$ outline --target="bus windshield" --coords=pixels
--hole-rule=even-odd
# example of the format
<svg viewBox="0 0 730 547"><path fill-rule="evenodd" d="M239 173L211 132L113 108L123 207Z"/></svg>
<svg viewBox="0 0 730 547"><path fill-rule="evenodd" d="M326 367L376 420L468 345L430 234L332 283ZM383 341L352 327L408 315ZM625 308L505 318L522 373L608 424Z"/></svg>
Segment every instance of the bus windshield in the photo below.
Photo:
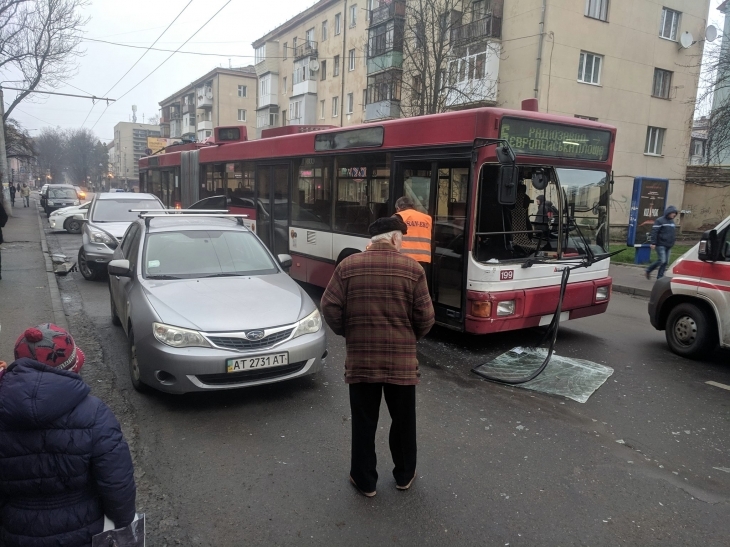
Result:
<svg viewBox="0 0 730 547"><path fill-rule="evenodd" d="M609 178L605 172L586 170L557 168L556 172L564 199L564 212L567 220L572 219L575 224L575 230L570 230L566 243L566 253L581 245L580 238L581 234L595 255L607 252L608 232L607 202L608 196Z"/></svg>

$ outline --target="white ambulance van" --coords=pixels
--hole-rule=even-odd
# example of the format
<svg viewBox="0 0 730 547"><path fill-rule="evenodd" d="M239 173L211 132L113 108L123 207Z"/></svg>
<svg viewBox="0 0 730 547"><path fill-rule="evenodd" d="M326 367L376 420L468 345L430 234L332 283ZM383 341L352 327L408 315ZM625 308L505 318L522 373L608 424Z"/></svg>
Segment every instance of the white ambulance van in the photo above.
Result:
<svg viewBox="0 0 730 547"><path fill-rule="evenodd" d="M666 276L656 282L653 288L648 307L651 323L657 330L665 330L667 343L674 353L689 358L702 358L712 353L717 347L730 348L730 216L714 229L704 233L700 242L671 265L671 276Z"/></svg>

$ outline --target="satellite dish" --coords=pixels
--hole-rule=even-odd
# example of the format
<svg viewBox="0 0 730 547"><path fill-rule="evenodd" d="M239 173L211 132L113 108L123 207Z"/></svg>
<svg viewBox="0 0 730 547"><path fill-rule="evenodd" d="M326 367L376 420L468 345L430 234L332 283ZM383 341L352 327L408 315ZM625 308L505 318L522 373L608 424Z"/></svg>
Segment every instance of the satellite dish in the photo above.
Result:
<svg viewBox="0 0 730 547"><path fill-rule="evenodd" d="M310 71L315 72L319 70L320 66L320 65L319 61L315 59L311 59L308 64L308 67Z"/></svg>
<svg viewBox="0 0 730 547"><path fill-rule="evenodd" d="M680 39L680 43L682 48L686 49L690 47L695 43L693 37L691 33L687 31L686 31L681 35Z"/></svg>
<svg viewBox="0 0 730 547"><path fill-rule="evenodd" d="M718 30L714 25L710 25L706 28L705 37L706 41L711 42L712 42L717 38L718 34Z"/></svg>

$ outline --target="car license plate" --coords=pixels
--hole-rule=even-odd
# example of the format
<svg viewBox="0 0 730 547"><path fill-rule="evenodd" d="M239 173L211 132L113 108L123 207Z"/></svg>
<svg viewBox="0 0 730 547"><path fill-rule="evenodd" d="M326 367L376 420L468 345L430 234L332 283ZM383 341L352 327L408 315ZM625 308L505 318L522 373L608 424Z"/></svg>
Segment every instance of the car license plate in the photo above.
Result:
<svg viewBox="0 0 730 547"><path fill-rule="evenodd" d="M231 359L227 359L226 364L228 373L239 372L247 370L272 367L286 365L288 364L288 353L279 353L277 354L263 355L259 356Z"/></svg>

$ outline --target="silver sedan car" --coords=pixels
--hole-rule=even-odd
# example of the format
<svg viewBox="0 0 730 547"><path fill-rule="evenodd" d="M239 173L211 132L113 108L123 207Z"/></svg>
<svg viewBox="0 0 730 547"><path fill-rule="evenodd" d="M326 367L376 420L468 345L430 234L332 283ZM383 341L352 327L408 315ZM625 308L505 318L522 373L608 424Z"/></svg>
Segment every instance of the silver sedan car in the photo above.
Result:
<svg viewBox="0 0 730 547"><path fill-rule="evenodd" d="M281 381L316 373L322 369L326 355L326 337L320 314L311 298L284 270L291 265L291 257L284 255L275 258L254 234L234 219L173 214L139 219L131 224L108 266L112 321L126 330L129 343L129 371L133 386L141 391L148 387L172 393L229 389Z"/></svg>

